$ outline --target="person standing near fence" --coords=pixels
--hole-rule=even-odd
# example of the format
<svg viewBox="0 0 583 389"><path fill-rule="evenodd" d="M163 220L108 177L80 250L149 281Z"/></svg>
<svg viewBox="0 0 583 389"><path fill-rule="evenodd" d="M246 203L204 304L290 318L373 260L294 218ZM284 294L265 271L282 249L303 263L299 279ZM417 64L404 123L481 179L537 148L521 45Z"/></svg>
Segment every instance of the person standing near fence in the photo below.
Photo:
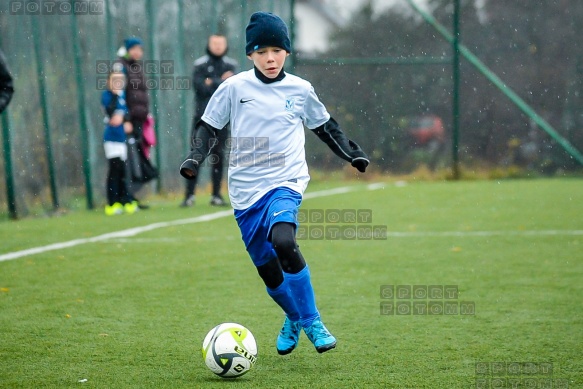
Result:
<svg viewBox="0 0 583 389"><path fill-rule="evenodd" d="M195 61L193 73L193 83L195 95L195 113L192 126L193 136L197 124L200 120L212 95L225 80L236 73L238 65L234 59L226 56L228 49L227 37L216 34L209 37L207 45L207 54ZM211 149L211 155L208 160L211 167L212 195L210 204L214 206L223 206L227 205L220 193L222 180L226 145L229 133L226 127L225 131L221 131L217 140L217 144ZM186 192L181 207L189 207L194 205L197 180L196 176L194 180L186 180Z"/></svg>
<svg viewBox="0 0 583 389"><path fill-rule="evenodd" d="M108 203L105 207L105 215L110 216L126 213L132 214L136 211L137 205L133 202L131 197L128 192L126 180L126 165L127 153L126 134L131 131L127 106L125 99L125 88L126 78L123 73L111 73L108 79L107 88L102 94L102 102L105 112L104 151L107 159L109 167L106 186Z"/></svg>
<svg viewBox="0 0 583 389"><path fill-rule="evenodd" d="M136 193L142 188L143 184L152 178L141 177L142 167L140 164L141 156L131 155L133 149L142 154L143 126L147 119L149 112L149 98L146 83L143 60L143 43L141 39L137 37L131 37L124 40L125 50L125 55L121 56L114 64L113 69L114 72L123 72L127 78L125 93L126 101L130 119L129 128L131 131L127 139L130 156L128 158L129 176L128 185L128 189L133 199L138 202L139 209L147 209L149 207L139 202L136 198Z"/></svg>
<svg viewBox="0 0 583 389"><path fill-rule="evenodd" d="M2 51L0 49L0 113L2 113L10 102L14 92L13 81L6 63L5 57Z"/></svg>

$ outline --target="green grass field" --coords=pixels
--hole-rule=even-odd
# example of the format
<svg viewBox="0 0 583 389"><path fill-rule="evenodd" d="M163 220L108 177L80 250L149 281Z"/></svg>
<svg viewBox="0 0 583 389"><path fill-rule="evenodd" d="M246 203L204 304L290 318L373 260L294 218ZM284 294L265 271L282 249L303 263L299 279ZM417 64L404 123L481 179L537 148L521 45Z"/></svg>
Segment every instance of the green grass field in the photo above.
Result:
<svg viewBox="0 0 583 389"><path fill-rule="evenodd" d="M268 296L249 259L232 215L201 223L168 226L132 236L89 243L0 262L0 388L80 387L95 388L248 388L472 388L484 376L476 374L476 363L513 362L552 363L552 376L541 373L520 378L552 379L571 388L583 388L583 185L578 179L412 183L402 187L388 181L382 189L368 190L366 184L355 182L312 183L307 193L348 185L358 190L305 200L302 209L372 209L374 225L387 225L387 240L304 240L299 243L311 269L318 304L325 322L338 339L338 348L320 356L303 334L298 349L288 356L277 356L274 340L284 317ZM0 254L137 227L218 212L202 196L194 209L181 210L175 202L156 201L152 209L135 215L106 218L101 211L80 211L58 218L0 222ZM224 380L211 373L203 363L200 350L205 333L217 324L230 321L241 323L253 331L259 346L258 363L252 371L237 380ZM475 301L475 315L381 315L381 285L458 285L460 301Z"/></svg>

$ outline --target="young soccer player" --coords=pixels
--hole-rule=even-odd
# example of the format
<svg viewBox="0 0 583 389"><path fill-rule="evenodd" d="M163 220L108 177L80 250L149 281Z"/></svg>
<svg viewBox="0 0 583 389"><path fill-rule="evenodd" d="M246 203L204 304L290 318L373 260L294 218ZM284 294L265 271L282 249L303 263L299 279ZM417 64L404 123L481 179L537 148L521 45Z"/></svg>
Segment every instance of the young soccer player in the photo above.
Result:
<svg viewBox="0 0 583 389"><path fill-rule="evenodd" d="M291 50L287 27L283 20L271 13L257 12L252 15L246 30L246 52L255 68L226 79L213 95L197 128L192 150L180 168L181 175L190 179L196 175L219 131L230 121L232 134L231 145L231 159L228 174L229 195L246 248L272 299L284 310L286 317L276 342L277 352L282 355L290 353L297 345L302 328L319 353L324 352L336 347L336 339L322 323L316 304L308 267L295 240L298 210L309 179L304 147L304 124L326 143L335 153L363 173L370 161L358 145L347 138L319 100L309 82L284 71L285 61Z"/></svg>

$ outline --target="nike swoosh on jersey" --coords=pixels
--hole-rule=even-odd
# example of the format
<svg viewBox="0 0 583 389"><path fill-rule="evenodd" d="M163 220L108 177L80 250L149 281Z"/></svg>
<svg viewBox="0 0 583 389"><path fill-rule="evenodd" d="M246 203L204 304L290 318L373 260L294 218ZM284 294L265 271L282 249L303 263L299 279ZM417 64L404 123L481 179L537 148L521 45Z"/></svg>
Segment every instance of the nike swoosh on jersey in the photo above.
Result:
<svg viewBox="0 0 583 389"><path fill-rule="evenodd" d="M240 99L240 103L243 104L253 101L255 100L253 99L242 99L244 98Z"/></svg>
<svg viewBox="0 0 583 389"><path fill-rule="evenodd" d="M281 210L283 211L274 212L273 217L276 217L281 214L285 212L287 212L287 210Z"/></svg>

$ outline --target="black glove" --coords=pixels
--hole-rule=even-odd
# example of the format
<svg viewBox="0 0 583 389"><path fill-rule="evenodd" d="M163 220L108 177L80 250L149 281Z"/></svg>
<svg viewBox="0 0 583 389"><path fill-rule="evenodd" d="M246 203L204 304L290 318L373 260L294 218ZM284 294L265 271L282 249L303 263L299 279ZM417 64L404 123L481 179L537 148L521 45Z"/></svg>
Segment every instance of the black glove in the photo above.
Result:
<svg viewBox="0 0 583 389"><path fill-rule="evenodd" d="M328 122L321 126L312 130L322 141L326 143L335 154L341 158L351 163L352 166L364 173L370 162L368 157L357 143L347 138L340 128L337 122L332 117Z"/></svg>
<svg viewBox="0 0 583 389"><path fill-rule="evenodd" d="M185 178L191 180L195 178L198 173L198 168L199 164L194 158L194 152L193 150L182 163L180 167L180 174Z"/></svg>
<svg viewBox="0 0 583 389"><path fill-rule="evenodd" d="M350 154L352 158L351 165L356 168L359 172L364 173L366 169L370 162L368 157L360 147L360 146L351 140L349 140L349 144L351 148Z"/></svg>

